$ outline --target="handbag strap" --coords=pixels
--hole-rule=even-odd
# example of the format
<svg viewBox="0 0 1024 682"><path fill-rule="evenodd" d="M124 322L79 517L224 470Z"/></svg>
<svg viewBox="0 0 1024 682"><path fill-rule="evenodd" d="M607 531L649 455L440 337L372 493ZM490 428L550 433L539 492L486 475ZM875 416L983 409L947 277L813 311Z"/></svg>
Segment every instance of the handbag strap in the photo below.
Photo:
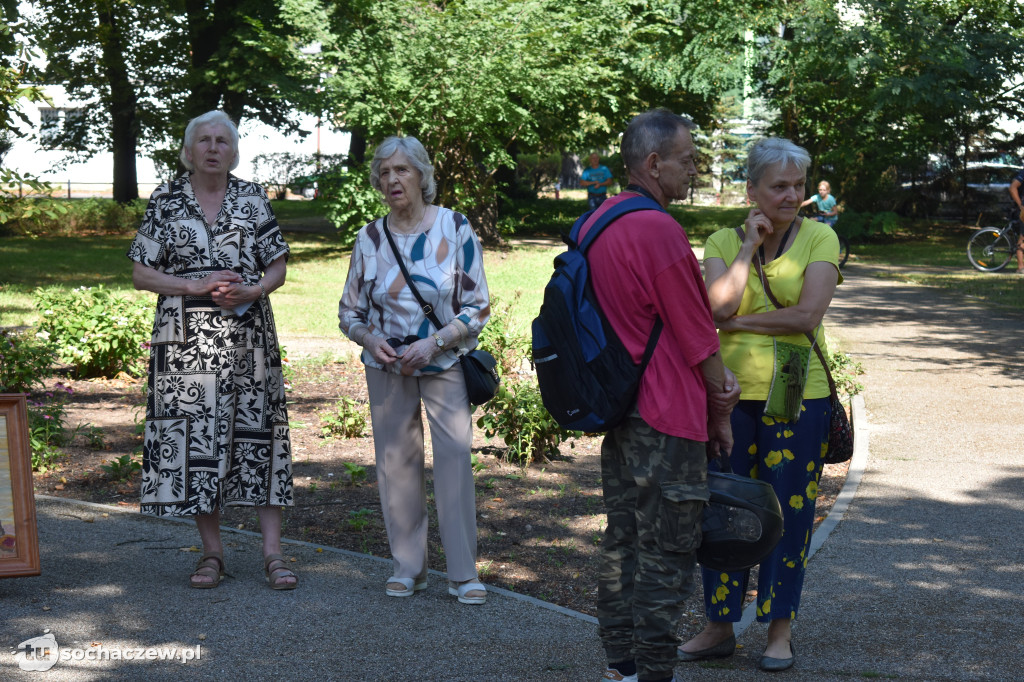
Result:
<svg viewBox="0 0 1024 682"><path fill-rule="evenodd" d="M433 306L425 301L415 285L388 227L388 220L386 214L383 218L383 230L393 252L407 285L410 289L420 305L424 314L439 332L443 325L441 325L433 310Z"/></svg>
<svg viewBox="0 0 1024 682"><path fill-rule="evenodd" d="M815 337L809 332L803 332L811 343L811 347L816 353L824 368L829 385L832 398L837 398L837 388L826 360ZM772 291L767 277L764 273L758 258L754 257L752 260L755 270L758 274L762 284L765 293L773 305L778 309L785 308L779 302Z"/></svg>

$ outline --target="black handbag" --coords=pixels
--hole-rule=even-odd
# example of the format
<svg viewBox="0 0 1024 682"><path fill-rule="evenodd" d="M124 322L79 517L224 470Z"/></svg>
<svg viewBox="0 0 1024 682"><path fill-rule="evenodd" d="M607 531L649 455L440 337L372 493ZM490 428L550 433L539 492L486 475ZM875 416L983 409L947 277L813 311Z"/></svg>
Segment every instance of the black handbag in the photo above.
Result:
<svg viewBox="0 0 1024 682"><path fill-rule="evenodd" d="M479 349L475 349L458 357L463 370L469 401L472 405L482 405L495 396L500 380L496 371L496 360L489 352Z"/></svg>
<svg viewBox="0 0 1024 682"><path fill-rule="evenodd" d="M474 350L457 355L463 372L470 405L482 405L495 396L500 380L496 370L496 360L489 352L479 349ZM423 299L407 269L394 241L387 224L387 215L383 219L383 229L407 284L420 305L426 317L438 331L443 327L433 311L433 307Z"/></svg>
<svg viewBox="0 0 1024 682"><path fill-rule="evenodd" d="M701 521L702 541L696 552L696 559L704 568L729 572L748 569L758 564L774 550L783 533L784 525L781 507L773 487L767 482L733 473L728 453L722 453L720 459L721 471L709 471L707 481L709 492L709 502L704 508Z"/></svg>

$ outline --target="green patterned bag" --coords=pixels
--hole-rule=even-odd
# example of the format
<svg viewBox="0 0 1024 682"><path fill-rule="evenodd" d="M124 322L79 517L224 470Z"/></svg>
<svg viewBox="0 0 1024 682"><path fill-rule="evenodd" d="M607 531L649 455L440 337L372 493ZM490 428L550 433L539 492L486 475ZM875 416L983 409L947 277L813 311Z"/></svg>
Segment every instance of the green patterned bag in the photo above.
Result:
<svg viewBox="0 0 1024 682"><path fill-rule="evenodd" d="M784 342L773 339L775 353L773 378L764 410L764 415L795 421L799 419L804 392L809 372L810 347Z"/></svg>

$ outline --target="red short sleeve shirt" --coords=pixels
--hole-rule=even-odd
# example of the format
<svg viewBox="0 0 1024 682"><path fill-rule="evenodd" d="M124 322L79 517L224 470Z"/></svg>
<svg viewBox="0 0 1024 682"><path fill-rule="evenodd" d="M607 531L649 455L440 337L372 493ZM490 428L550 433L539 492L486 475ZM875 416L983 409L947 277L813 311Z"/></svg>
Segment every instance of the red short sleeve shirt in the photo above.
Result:
<svg viewBox="0 0 1024 682"><path fill-rule="evenodd" d="M683 227L666 213L655 211L638 211L624 215L608 226L591 247L587 256L595 294L610 323L636 362L640 362L657 317L663 320L663 331L639 386L638 405L640 415L649 425L666 434L698 441L707 441L707 402L705 385L699 364L718 350L719 343L699 265ZM633 194L626 192L607 200L597 211L597 215ZM580 231L585 234L593 219Z"/></svg>

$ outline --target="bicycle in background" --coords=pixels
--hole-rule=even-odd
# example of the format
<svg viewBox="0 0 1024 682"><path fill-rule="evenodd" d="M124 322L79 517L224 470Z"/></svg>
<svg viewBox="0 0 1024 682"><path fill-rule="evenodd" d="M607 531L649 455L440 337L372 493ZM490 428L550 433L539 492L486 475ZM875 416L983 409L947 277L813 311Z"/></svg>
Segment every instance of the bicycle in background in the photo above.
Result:
<svg viewBox="0 0 1024 682"><path fill-rule="evenodd" d="M800 209L800 214L806 217L829 225L834 231L838 216L823 217L813 203ZM840 247L838 261L838 265L841 269L848 260L850 252L850 243L848 239L836 231Z"/></svg>
<svg viewBox="0 0 1024 682"><path fill-rule="evenodd" d="M1016 206L1011 206L1008 212L1006 225L1002 227L981 227L970 237L967 247L967 256L973 267L980 271L987 272L996 272L1002 270L1015 256L1019 248L1018 243L1024 223L1018 218Z"/></svg>

